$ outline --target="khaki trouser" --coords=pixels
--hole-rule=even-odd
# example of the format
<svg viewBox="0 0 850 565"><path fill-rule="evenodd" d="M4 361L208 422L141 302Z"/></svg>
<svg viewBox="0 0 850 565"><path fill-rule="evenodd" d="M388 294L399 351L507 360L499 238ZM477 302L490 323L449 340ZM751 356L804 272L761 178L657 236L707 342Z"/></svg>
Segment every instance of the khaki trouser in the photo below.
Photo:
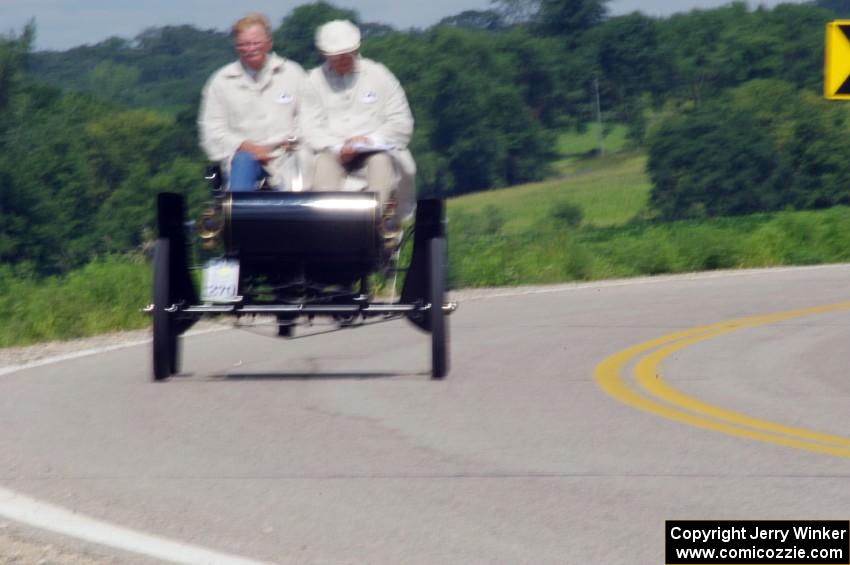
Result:
<svg viewBox="0 0 850 565"><path fill-rule="evenodd" d="M375 192L378 196L381 209L393 193L396 176L392 157L384 152L378 152L357 157L349 166L343 166L335 152L323 151L317 155L315 162L315 170L313 180L313 190L324 191L343 190L346 184L346 179L350 173L358 170L365 173L366 187L362 190Z"/></svg>

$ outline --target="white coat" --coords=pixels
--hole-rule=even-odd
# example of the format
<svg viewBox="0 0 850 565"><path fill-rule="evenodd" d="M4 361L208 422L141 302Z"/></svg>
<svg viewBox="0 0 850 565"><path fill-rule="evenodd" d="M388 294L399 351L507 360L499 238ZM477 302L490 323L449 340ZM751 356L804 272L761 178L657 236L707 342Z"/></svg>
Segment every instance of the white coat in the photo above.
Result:
<svg viewBox="0 0 850 565"><path fill-rule="evenodd" d="M296 63L270 52L267 62L256 81L248 75L239 60L225 66L211 76L203 90L198 122L201 146L210 160L220 162L228 173L230 161L243 141L275 147L290 138L302 136L300 122L310 111L319 111L315 97L309 93L310 87L306 72ZM289 154L281 152L265 166L273 186L291 189L300 168L306 178L308 185L312 161L309 150L302 149L295 153Z"/></svg>
<svg viewBox="0 0 850 565"><path fill-rule="evenodd" d="M389 153L393 159L398 177L396 192L400 215L405 218L411 214L415 206L415 194L414 181L416 166L408 147L413 132L414 120L403 89L396 77L382 64L361 57L357 59L353 74L343 76L338 75L326 64L309 71L309 77L314 92L319 98L323 113L310 115L319 118L318 122L304 122L304 138L314 151L338 151L347 139L357 136L366 136L376 145L393 145Z"/></svg>

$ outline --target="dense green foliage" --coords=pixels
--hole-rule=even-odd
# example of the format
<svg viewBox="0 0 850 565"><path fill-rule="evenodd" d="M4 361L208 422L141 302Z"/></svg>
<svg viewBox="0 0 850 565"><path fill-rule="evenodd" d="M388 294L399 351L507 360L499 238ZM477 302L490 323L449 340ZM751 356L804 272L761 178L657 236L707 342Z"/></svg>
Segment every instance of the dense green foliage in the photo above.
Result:
<svg viewBox="0 0 850 565"><path fill-rule="evenodd" d="M63 52L47 52L33 53L28 60L29 73L35 78L64 89L87 93L125 105L165 110L172 113L191 108L197 103L201 87L213 71L232 58L233 52L226 33L210 30L199 30L191 26L186 25L149 29L131 40L114 37L93 45L80 46Z"/></svg>
<svg viewBox="0 0 850 565"><path fill-rule="evenodd" d="M767 210L822 208L850 201L845 189L850 178L850 153L840 138L850 119L846 107L821 99L823 23L834 18L842 3L823 1L818 5L781 5L774 9L749 12L743 4L671 18L663 28L662 43L683 45L677 64L681 88L667 96L666 104L648 138L649 170L654 185L651 202L663 220L747 214Z"/></svg>
<svg viewBox="0 0 850 565"><path fill-rule="evenodd" d="M125 109L82 94L68 93L33 83L24 70L31 36L28 31L19 38L0 41L3 112L0 121L0 262L13 266L17 273L46 275L66 272L106 253L125 252L149 242L153 228L154 196L159 190L175 190L188 195L195 204L206 194L198 165L200 161L193 133L180 125L178 119L149 110Z"/></svg>
<svg viewBox="0 0 850 565"><path fill-rule="evenodd" d="M452 287L491 286L513 286L523 284L540 284L722 269L844 262L850 260L850 209L842 206L823 211L783 212L740 218L723 218L662 224L640 223L613 228L582 227L572 230L557 218L518 234L505 235L499 231L499 222L493 220L492 209L471 217L462 215L450 224L450 283Z"/></svg>
<svg viewBox="0 0 850 565"><path fill-rule="evenodd" d="M818 5L782 5L772 10L749 11L744 3L657 19L638 14L607 18L607 0L494 0L494 10L462 12L425 31L396 32L382 24L359 22L364 32L364 53L387 64L405 84L418 123L413 148L420 164L419 187L423 194L457 194L543 178L550 170L553 133L565 127L583 127L594 118L594 84L598 84L602 109L606 119L630 125L632 140L642 144L649 123L662 107L677 114L753 79L779 79L811 92L819 89L823 24L843 8L839 0L819 0ZM147 30L131 41L116 38L64 52L35 53L28 59L31 75L55 85L102 96L124 104L176 113L187 129L193 126L198 91L212 70L233 58L226 33L180 26ZM310 68L320 61L312 43L315 27L330 19L343 17L358 21L357 13L322 1L296 7L274 30L276 50Z"/></svg>
<svg viewBox="0 0 850 565"><path fill-rule="evenodd" d="M315 30L321 25L329 21L337 19L347 19L359 24L359 19L355 11L337 8L325 2L317 2L296 7L275 32L273 37L276 51L282 55L298 62L307 70L321 64L321 58L314 45Z"/></svg>
<svg viewBox="0 0 850 565"><path fill-rule="evenodd" d="M816 4L831 11L837 19L845 19L850 17L850 0L817 0Z"/></svg>
<svg viewBox="0 0 850 565"><path fill-rule="evenodd" d="M363 54L385 63L403 82L418 124L412 144L419 168L419 194L454 196L542 179L557 171L558 137L563 131L583 131L596 120L596 90L604 122L626 124L632 145L648 149L653 209L642 211L642 218L697 218L792 208L820 208L848 202L842 191L850 178L850 160L838 138L847 124L847 109L820 100L823 25L847 7L843 0L829 0L750 11L743 2L661 19L638 14L608 18L606 0L495 0L492 10L462 12L429 29L398 31L382 24L363 22ZM131 40L116 38L62 52L31 52L34 27L0 39L0 261L22 276L62 274L95 258L146 246L152 237L154 193L165 189L186 193L194 210L206 196L200 173L204 160L197 147L195 125L199 90L212 71L234 58L226 32L177 26L149 29ZM358 20L356 12L318 1L295 8L274 30L276 49L309 67L319 61L311 43L315 26L337 16ZM558 215L568 223L582 216L563 204Z"/></svg>
<svg viewBox="0 0 850 565"><path fill-rule="evenodd" d="M760 210L776 208L779 201L776 195L783 180L780 176L778 156L767 135L748 113L727 110L719 105L712 105L687 115L668 120L657 130L650 146L649 165L653 182L652 203L665 219L753 213Z"/></svg>
<svg viewBox="0 0 850 565"><path fill-rule="evenodd" d="M800 209L821 208L850 203L847 187L850 180L850 148L841 140L850 122L850 114L844 106L832 104L809 92L796 90L790 83L773 80L753 80L689 112L666 119L650 137L648 168L653 181L652 204L664 219L735 215L788 208Z"/></svg>
<svg viewBox="0 0 850 565"><path fill-rule="evenodd" d="M83 337L107 332L145 327L150 322L140 311L141 307L149 302L150 269L142 260L112 257L91 263L62 277L36 279L15 274L6 265L0 267L0 347L20 345L42 341Z"/></svg>

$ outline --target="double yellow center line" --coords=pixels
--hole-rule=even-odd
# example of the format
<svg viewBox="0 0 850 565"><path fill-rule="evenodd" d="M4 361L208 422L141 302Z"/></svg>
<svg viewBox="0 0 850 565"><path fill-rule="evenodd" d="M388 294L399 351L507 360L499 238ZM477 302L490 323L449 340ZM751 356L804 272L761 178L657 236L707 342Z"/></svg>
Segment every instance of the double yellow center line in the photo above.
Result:
<svg viewBox="0 0 850 565"><path fill-rule="evenodd" d="M808 316L850 309L850 302L841 303L731 320L674 333L630 347L609 357L597 366L595 372L596 383L609 395L633 407L685 424L764 442L836 456L850 458L850 438L821 433L759 419L711 405L684 394L667 384L660 375L659 366L661 362L675 352L689 346L733 331L752 328ZM626 369L633 363L634 386L627 384Z"/></svg>

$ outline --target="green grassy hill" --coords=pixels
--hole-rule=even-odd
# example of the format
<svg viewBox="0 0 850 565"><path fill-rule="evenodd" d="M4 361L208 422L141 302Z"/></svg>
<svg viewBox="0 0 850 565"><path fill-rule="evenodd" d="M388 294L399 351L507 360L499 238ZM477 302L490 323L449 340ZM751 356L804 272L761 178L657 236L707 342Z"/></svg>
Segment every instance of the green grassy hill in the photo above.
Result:
<svg viewBox="0 0 850 565"><path fill-rule="evenodd" d="M584 163L584 168L576 167L574 171L560 179L465 195L449 200L448 207L451 213L474 214L479 213L492 206L506 213L504 233L519 233L547 219L557 206L565 202L579 206L583 210L584 224L599 227L607 227L621 225L635 218L645 209L651 185L644 171L646 159L642 153L612 155Z"/></svg>
<svg viewBox="0 0 850 565"><path fill-rule="evenodd" d="M731 218L665 223L653 222L647 204L651 185L644 170L645 156L639 153L621 152L594 159L571 162L568 175L555 180L463 196L448 202L450 257L450 282L453 287L535 284L733 268L815 264L850 260L850 208L836 207L828 210L796 212L789 211Z"/></svg>

